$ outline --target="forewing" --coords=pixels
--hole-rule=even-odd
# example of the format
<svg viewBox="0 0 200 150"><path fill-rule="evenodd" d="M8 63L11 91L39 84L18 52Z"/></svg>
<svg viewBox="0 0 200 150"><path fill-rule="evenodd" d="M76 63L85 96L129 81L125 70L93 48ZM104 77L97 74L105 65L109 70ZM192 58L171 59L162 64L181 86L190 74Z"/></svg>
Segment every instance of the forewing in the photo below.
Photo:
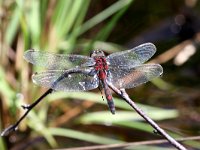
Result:
<svg viewBox="0 0 200 150"><path fill-rule="evenodd" d="M55 90L62 91L84 91L94 89L98 87L99 81L96 75L92 76L80 73L76 73L70 74L66 77L63 76L65 72L64 71L56 70L50 70L43 72L39 73L35 73L32 77L32 79L34 83L47 88L51 88ZM59 82L58 80L59 78Z"/></svg>
<svg viewBox="0 0 200 150"><path fill-rule="evenodd" d="M133 66L131 67L137 66L145 62L151 58L154 54L156 52L156 48L154 44L150 43L147 43L140 45L129 50L118 52L112 54L107 57L107 60L110 66Z"/></svg>
<svg viewBox="0 0 200 150"><path fill-rule="evenodd" d="M59 54L48 53L46 52L35 50L29 50L25 52L24 56L25 60L35 65L41 66L51 70L56 70L67 69L79 66L90 66L94 64L95 63L93 59L91 57L79 55L75 55Z"/></svg>
<svg viewBox="0 0 200 150"><path fill-rule="evenodd" d="M109 71L110 71L109 80L112 84L118 88L123 88L127 89L135 87L139 85L147 82L159 76L163 73L163 69L161 65L157 64L145 64L140 66L129 68L125 68L121 67L117 68L110 68Z"/></svg>

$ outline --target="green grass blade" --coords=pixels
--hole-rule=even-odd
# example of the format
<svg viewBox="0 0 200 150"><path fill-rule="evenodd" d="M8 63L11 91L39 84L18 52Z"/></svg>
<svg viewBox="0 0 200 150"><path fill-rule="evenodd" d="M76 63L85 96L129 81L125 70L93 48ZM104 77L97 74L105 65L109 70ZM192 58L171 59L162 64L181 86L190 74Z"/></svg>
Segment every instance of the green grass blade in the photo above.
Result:
<svg viewBox="0 0 200 150"><path fill-rule="evenodd" d="M80 117L80 122L85 124L98 123L111 123L125 121L144 121L144 119L139 115L135 112L125 111L117 111L115 116L110 114L106 111L100 111L102 112L89 113ZM175 110L171 110L159 109L161 110L157 110L145 111L146 113L151 119L159 121L160 120L170 119L178 117L178 112Z"/></svg>
<svg viewBox="0 0 200 150"><path fill-rule="evenodd" d="M80 0L72 1L66 0L68 1L60 1L57 6L56 9L54 17L54 24L56 28L57 32L59 38L63 38L64 35L68 35L70 30L72 29L73 25L77 19L77 17L79 14L83 6L89 2L88 0L84 1Z"/></svg>
<svg viewBox="0 0 200 150"><path fill-rule="evenodd" d="M176 88L172 85L168 83L163 80L161 79L163 78L157 78L151 81L154 85L156 85L159 89L166 90L172 90Z"/></svg>
<svg viewBox="0 0 200 150"><path fill-rule="evenodd" d="M97 41L106 41L106 40L110 34L114 27L117 22L127 9L130 6L128 5L127 5L114 15L111 19L105 26L106 27L102 28L93 40L91 40L90 44L83 50L87 51L91 49L92 49L93 46L95 42L95 41L99 40Z"/></svg>
<svg viewBox="0 0 200 150"><path fill-rule="evenodd" d="M33 46L35 47L39 47L39 43L41 30L40 15L40 5L39 1L31 1L29 5L30 9L29 13L26 13L26 18L27 24L31 33L31 37Z"/></svg>
<svg viewBox="0 0 200 150"><path fill-rule="evenodd" d="M120 122L115 122L112 124L119 126L127 128L135 129L143 131L150 133L153 133L153 129L154 130L147 122L135 121L118 121Z"/></svg>
<svg viewBox="0 0 200 150"><path fill-rule="evenodd" d="M90 92L67 92L69 93L65 92L54 92L56 93L52 93L49 97L49 101L53 101L59 99L64 99L68 100L69 98L82 100L86 100L98 103L105 105L107 105L107 102L102 100L102 95L100 94L98 94ZM114 97L114 100L115 106L119 108L128 110L132 110L132 109L124 100ZM144 110L157 110L157 109L159 110L160 108L155 107L142 104L135 103L139 106L137 107L139 107Z"/></svg>
<svg viewBox="0 0 200 150"><path fill-rule="evenodd" d="M43 0L41 1L40 2L40 18L41 28L45 28L44 27L45 20L47 16L46 17L47 14L46 13L48 12L47 8L48 10L48 5L49 1L47 0Z"/></svg>
<svg viewBox="0 0 200 150"><path fill-rule="evenodd" d="M57 147L57 143L52 134L47 127L46 128L44 122L42 122L42 120L38 117L39 116L35 114L33 110L31 113L30 111L29 118L28 122L27 122L30 127L41 134L41 135L45 137L45 138L52 147ZM37 122L37 126L36 124Z"/></svg>
<svg viewBox="0 0 200 150"><path fill-rule="evenodd" d="M173 147L168 148L170 147L164 147L158 146L154 145L156 146L150 145L135 145L137 146L132 146L126 147L127 150L131 149L132 150L178 150L175 148L171 148Z"/></svg>
<svg viewBox="0 0 200 150"><path fill-rule="evenodd" d="M111 19L101 31L100 29L100 31L95 39L99 40L100 41L106 41L106 40L110 34L117 22L119 20L129 7L131 5L127 5L123 8L112 17Z"/></svg>
<svg viewBox="0 0 200 150"><path fill-rule="evenodd" d="M74 24L75 20L76 19L79 12L82 7L83 4L84 6L85 1L79 0L75 0L77 1L73 1L73 3L70 8L71 8L68 13L67 19L66 17L63 23L60 27L61 28L62 28L60 35L61 33L61 37L68 34L70 30L71 29L73 24Z"/></svg>
<svg viewBox="0 0 200 150"><path fill-rule="evenodd" d="M99 23L103 21L112 15L117 12L121 9L128 5L133 1L131 0L119 0L108 8L103 11L92 18L84 23L82 26L79 34L81 34L85 33L85 32L93 27Z"/></svg>
<svg viewBox="0 0 200 150"><path fill-rule="evenodd" d="M15 93L5 79L6 79L6 77L5 73L1 67L0 65L0 91L7 99L7 101L6 102L9 107L12 107L10 106L14 105L14 103Z"/></svg>
<svg viewBox="0 0 200 150"><path fill-rule="evenodd" d="M3 142L3 138L1 136L0 138L0 149L2 150L6 150L5 146Z"/></svg>
<svg viewBox="0 0 200 150"><path fill-rule="evenodd" d="M18 29L21 15L22 15L22 10L23 0L17 0L15 6L14 4L14 9L9 23L7 28L6 29L5 36L5 40L8 45L12 45L11 44L13 41Z"/></svg>
<svg viewBox="0 0 200 150"><path fill-rule="evenodd" d="M75 130L68 129L56 128L49 128L50 133L57 136L62 136L71 138L75 139L89 142L93 143L102 144L112 144L123 143L123 141L118 140L110 138L104 137L97 135L89 133L86 133Z"/></svg>
<svg viewBox="0 0 200 150"><path fill-rule="evenodd" d="M24 41L24 48L27 49L29 45L29 39L30 35L28 31L28 28L25 17L23 17L25 16L21 17L20 22L22 32Z"/></svg>
<svg viewBox="0 0 200 150"><path fill-rule="evenodd" d="M71 53L72 51L75 47L76 44L77 46L77 38L79 34L80 30L80 26L81 26L83 22L89 6L90 2L90 0L85 0L83 6L82 4L81 8L78 13L80 14L77 15L77 19L76 19L71 33L68 38L68 42L67 43L69 44L65 44L70 46L66 47L65 45L65 48L63 49L67 50L67 53Z"/></svg>
<svg viewBox="0 0 200 150"><path fill-rule="evenodd" d="M56 7L54 13L53 18L52 20L55 26L60 27L63 23L66 18L66 17L68 14L69 10L71 6L72 1L70 0L60 0L56 3Z"/></svg>

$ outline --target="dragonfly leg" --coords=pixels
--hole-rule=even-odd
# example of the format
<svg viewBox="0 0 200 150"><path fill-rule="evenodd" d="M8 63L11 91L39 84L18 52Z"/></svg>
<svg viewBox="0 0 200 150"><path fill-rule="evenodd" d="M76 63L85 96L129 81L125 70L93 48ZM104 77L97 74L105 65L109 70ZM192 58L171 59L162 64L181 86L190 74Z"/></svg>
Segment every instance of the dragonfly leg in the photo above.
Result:
<svg viewBox="0 0 200 150"><path fill-rule="evenodd" d="M103 84L102 85L101 80L99 80L99 84L98 88L101 94L103 100L104 102L104 99L102 91L103 87L102 88Z"/></svg>

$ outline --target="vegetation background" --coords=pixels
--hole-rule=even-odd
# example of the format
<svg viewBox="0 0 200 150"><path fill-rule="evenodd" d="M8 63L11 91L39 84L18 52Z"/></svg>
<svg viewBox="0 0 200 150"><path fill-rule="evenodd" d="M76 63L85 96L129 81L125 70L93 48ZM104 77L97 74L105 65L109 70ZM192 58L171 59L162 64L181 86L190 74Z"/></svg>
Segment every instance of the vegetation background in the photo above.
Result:
<svg viewBox="0 0 200 150"><path fill-rule="evenodd" d="M159 1L153 0L149 1L145 0L75 0L77 1L69 0L0 0L0 121L0 130L2 130L15 122L23 113L22 104L27 104L31 103L39 97L46 89L34 85L31 80L31 74L41 69L31 65L24 61L23 54L26 50L32 48L50 52L59 53L89 55L92 49L103 49L107 54L132 48L140 44L147 42L153 42L157 47L157 52L151 61L162 65L164 69L164 73L162 77L146 84L127 91L131 98L154 120L174 138L196 136L200 134L200 56L199 48L200 42L200 3L196 0L165 0ZM112 115L108 110L106 102L102 100L101 93L97 90L92 91L71 93L57 92L50 95L37 106L20 125L19 130L6 137L0 137L0 149L3 150L63 148L67 148L88 146L100 144L108 144L143 141L160 139L161 137L153 133L153 129L122 100L114 94L115 103L117 108L116 115ZM162 144L140 145L128 148L135 149L173 149L170 144ZM183 142L185 146L191 149L200 149L200 142L192 140Z"/></svg>

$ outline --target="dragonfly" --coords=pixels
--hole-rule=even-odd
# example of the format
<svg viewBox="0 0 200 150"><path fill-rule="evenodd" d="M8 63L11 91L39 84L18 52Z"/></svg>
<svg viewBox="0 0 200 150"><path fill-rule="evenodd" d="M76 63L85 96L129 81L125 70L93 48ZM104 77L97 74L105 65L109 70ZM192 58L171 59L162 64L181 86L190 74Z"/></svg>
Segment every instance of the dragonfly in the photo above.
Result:
<svg viewBox="0 0 200 150"><path fill-rule="evenodd" d="M163 73L163 69L161 65L157 64L143 64L153 56L156 52L156 48L154 44L150 43L146 43L128 50L113 53L107 56L106 56L102 50L95 50L88 56L68 54L55 54L37 50L31 49L25 52L24 56L25 60L29 62L34 65L40 66L46 68L46 70L42 72L37 72L31 76L34 83L40 86L48 88L48 90L38 99L30 105L23 105L22 107L27 110L23 116L14 124L4 130L1 135L5 135L16 129L19 124L25 117L33 107L34 107L43 99L49 94L55 91L63 91L67 92L78 91L86 91L95 89L99 87L104 91L108 106L112 114L115 114L115 107L112 94L111 92L111 88L109 88L109 83L119 89L130 89L147 82L159 76Z"/></svg>

